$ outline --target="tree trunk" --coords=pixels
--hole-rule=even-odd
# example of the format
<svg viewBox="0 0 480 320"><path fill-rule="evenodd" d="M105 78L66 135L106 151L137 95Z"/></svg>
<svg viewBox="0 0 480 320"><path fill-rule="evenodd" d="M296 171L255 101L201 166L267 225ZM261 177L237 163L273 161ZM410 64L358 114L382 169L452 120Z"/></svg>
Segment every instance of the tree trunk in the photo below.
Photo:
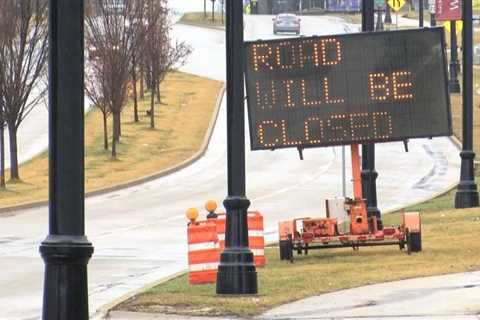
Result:
<svg viewBox="0 0 480 320"><path fill-rule="evenodd" d="M140 98L143 99L144 97L144 70L143 63L141 63L140 68Z"/></svg>
<svg viewBox="0 0 480 320"><path fill-rule="evenodd" d="M4 124L1 124L0 131L0 188L4 189L6 188L5 177L5 160L4 133Z"/></svg>
<svg viewBox="0 0 480 320"><path fill-rule="evenodd" d="M117 121L118 129L118 142L122 134L122 132L121 127L122 129L121 120L121 112L119 112L118 115L118 123Z"/></svg>
<svg viewBox="0 0 480 320"><path fill-rule="evenodd" d="M156 92L157 100L157 104L160 104L161 102L160 87L160 82L159 80L156 86Z"/></svg>
<svg viewBox="0 0 480 320"><path fill-rule="evenodd" d="M14 124L9 124L8 127L9 134L10 150L10 179L13 180L20 180L18 166L18 158L17 137L17 129Z"/></svg>
<svg viewBox="0 0 480 320"><path fill-rule="evenodd" d="M208 18L207 17L206 1L207 0L204 0L204 19Z"/></svg>
<svg viewBox="0 0 480 320"><path fill-rule="evenodd" d="M112 112L113 124L113 128L112 126L113 132L113 139L117 142L119 142L120 136L120 113L118 112L114 112L113 114ZM113 148L113 145L112 146Z"/></svg>
<svg viewBox="0 0 480 320"><path fill-rule="evenodd" d="M135 55L133 55L132 64L132 75L133 89L134 109L134 122L139 122L138 111L138 106L137 87L137 79L136 64L136 60Z"/></svg>
<svg viewBox="0 0 480 320"><path fill-rule="evenodd" d="M107 115L105 111L103 114L103 119L104 137L104 150L108 150L109 149L108 142L107 122Z"/></svg>
<svg viewBox="0 0 480 320"><path fill-rule="evenodd" d="M150 110L150 126L153 130L155 127L154 114L155 96L155 91L157 90L152 90L151 93ZM154 81L152 81L152 88L154 88L156 87Z"/></svg>
<svg viewBox="0 0 480 320"><path fill-rule="evenodd" d="M114 113L112 116L113 127L112 125L112 151L111 155L112 159L116 159L117 158L116 147L117 139L116 134L118 131L116 118L117 118Z"/></svg>
<svg viewBox="0 0 480 320"><path fill-rule="evenodd" d="M215 21L214 10L215 2L216 1L212 0L212 23L216 22Z"/></svg>

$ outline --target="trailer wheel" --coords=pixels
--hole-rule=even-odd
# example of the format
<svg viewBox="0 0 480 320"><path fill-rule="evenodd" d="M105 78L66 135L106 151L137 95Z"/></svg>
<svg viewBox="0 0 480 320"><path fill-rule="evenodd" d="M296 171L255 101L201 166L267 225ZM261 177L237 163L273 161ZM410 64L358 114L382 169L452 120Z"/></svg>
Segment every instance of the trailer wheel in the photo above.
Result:
<svg viewBox="0 0 480 320"><path fill-rule="evenodd" d="M279 244L280 258L280 260L291 260L289 261L293 262L293 243L291 238L290 235L288 240L281 240Z"/></svg>
<svg viewBox="0 0 480 320"><path fill-rule="evenodd" d="M287 252L288 258L289 259L292 264L294 259L293 256L293 251L294 247L293 244L292 235L289 235L288 238Z"/></svg>
<svg viewBox="0 0 480 320"><path fill-rule="evenodd" d="M411 252L418 252L422 251L421 234L421 232L410 233Z"/></svg>
<svg viewBox="0 0 480 320"><path fill-rule="evenodd" d="M279 244L280 254L280 260L289 260L288 251L289 241L287 240L281 240Z"/></svg>
<svg viewBox="0 0 480 320"><path fill-rule="evenodd" d="M407 253L407 254L411 254L411 252L419 252L422 250L421 239L421 232L419 232L411 233L407 231L406 237Z"/></svg>

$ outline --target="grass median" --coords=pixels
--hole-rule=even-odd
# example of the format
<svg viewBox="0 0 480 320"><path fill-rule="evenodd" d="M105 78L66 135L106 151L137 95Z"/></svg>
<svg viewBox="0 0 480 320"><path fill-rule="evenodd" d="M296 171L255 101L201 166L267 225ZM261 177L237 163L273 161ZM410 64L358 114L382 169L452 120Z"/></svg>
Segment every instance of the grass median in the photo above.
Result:
<svg viewBox="0 0 480 320"><path fill-rule="evenodd" d="M455 190L434 199L407 209L422 211L423 245L423 252L409 256L395 247L384 247L362 248L358 251L343 249L310 251L309 255L297 257L294 264L279 261L278 248L266 248L267 266L258 270L259 295L241 297L216 296L214 285L189 286L186 274L162 284L121 304L117 309L132 311L212 316L229 315L245 317L253 317L279 305L314 295L376 283L426 276L468 271L480 270L480 257L476 254L480 248L477 238L480 228L480 212L476 209L453 210ZM451 94L454 133L460 139L462 130L461 95ZM480 136L480 101L476 93L474 99L474 137ZM399 213L384 215L384 225L399 225ZM480 154L480 139L474 139L475 153ZM474 68L474 80L477 85L480 81L480 73ZM476 40L480 37L480 33L475 33Z"/></svg>
<svg viewBox="0 0 480 320"><path fill-rule="evenodd" d="M477 240L480 229L480 213L477 208L472 209L456 210L452 209L454 192L450 192L442 196L412 208L422 210L423 251L416 254L408 255L394 246L360 248L359 252L349 249L339 249L310 251L308 256L297 256L293 264L279 260L278 248L274 247L266 249L267 264L265 268L257 269L258 274L259 294L252 296L216 296L214 285L205 285L189 286L186 275L173 279L129 300L117 307L120 310L145 312L211 316L229 315L245 317L254 317L276 306L314 295L371 284L418 277L476 270L480 270L480 258L477 253L480 249L480 244ZM384 225L399 225L399 213L384 215Z"/></svg>
<svg viewBox="0 0 480 320"><path fill-rule="evenodd" d="M223 83L187 74L178 72L169 74L161 86L162 103L156 105L156 129L150 129L150 118L145 114L149 108L150 94L148 93L139 102L140 123L133 122L133 102L129 101L122 114L122 135L117 150L117 160L111 160L110 151L103 150L103 125L101 112L93 109L85 118L85 184L87 192L113 186L153 174L181 163L195 154L200 148L215 110L216 101ZM19 167L22 181L7 184L7 189L0 192L0 207L15 205L37 201L46 200L48 195L48 153L46 152ZM111 133L111 118L109 118L108 132Z"/></svg>
<svg viewBox="0 0 480 320"><path fill-rule="evenodd" d="M180 20L181 23L211 27L225 27L225 16L223 16L219 13L215 13L212 20L212 13L207 11L206 16L204 12L192 12L184 13Z"/></svg>

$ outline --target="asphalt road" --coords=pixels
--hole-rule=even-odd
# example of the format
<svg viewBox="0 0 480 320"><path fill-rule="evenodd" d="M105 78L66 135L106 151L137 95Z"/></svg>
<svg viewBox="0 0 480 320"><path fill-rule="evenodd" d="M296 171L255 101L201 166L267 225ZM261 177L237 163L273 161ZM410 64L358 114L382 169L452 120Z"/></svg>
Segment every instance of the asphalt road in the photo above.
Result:
<svg viewBox="0 0 480 320"><path fill-rule="evenodd" d="M90 310L93 314L104 304L148 283L186 268L186 230L185 209L192 206L200 208L207 199L223 200L226 192L226 174L225 107L223 103L211 142L204 157L192 165L176 173L146 184L91 198L86 201L86 233L95 246L95 254L89 265ZM299 160L295 150L286 150L271 152L247 152L247 195L252 202L251 208L260 210L265 215L267 239L275 240L276 221L297 216L314 216L323 214L324 198L341 194L341 165L340 148L307 149L304 162ZM0 275L0 320L38 319L41 313L43 265L38 253L38 245L47 235L47 207L23 211L15 216L0 216L0 264L2 268ZM459 171L458 151L448 138L431 140L415 140L410 143L410 153L404 153L401 142L378 145L377 167L380 174L378 185L380 206L383 210L418 201L431 196L457 182ZM180 38L192 44L196 50L183 70L217 79L224 80L224 32L178 25L172 30ZM303 34L344 33L349 27L337 19L323 18L305 18L303 22ZM246 39L271 38L271 16L247 18Z"/></svg>

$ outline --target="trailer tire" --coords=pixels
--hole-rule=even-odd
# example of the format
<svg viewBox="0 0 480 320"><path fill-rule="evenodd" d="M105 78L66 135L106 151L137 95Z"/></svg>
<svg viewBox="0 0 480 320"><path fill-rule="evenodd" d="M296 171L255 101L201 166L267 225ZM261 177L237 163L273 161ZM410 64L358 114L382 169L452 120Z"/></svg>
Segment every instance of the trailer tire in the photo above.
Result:
<svg viewBox="0 0 480 320"><path fill-rule="evenodd" d="M422 251L421 232L416 232L414 233L410 233L410 251L413 252L418 252Z"/></svg>
<svg viewBox="0 0 480 320"><path fill-rule="evenodd" d="M293 241L290 239L286 240L281 240L279 243L280 256L280 260L291 260L289 261L293 262Z"/></svg>
<svg viewBox="0 0 480 320"><path fill-rule="evenodd" d="M287 240L281 240L279 244L280 254L280 260L289 260L289 258L290 258L288 253L289 241Z"/></svg>

